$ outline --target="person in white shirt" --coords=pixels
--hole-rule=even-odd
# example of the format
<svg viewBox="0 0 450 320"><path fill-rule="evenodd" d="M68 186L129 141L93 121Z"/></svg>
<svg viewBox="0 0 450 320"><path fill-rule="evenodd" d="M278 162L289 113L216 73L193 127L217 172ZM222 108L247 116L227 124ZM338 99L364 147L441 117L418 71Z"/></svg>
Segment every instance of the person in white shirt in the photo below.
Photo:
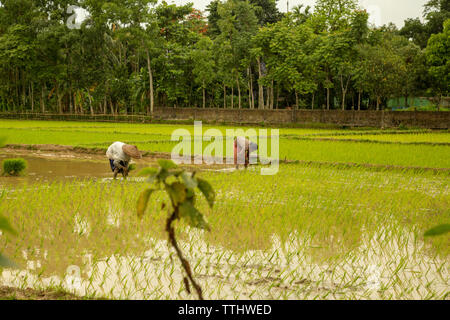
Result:
<svg viewBox="0 0 450 320"><path fill-rule="evenodd" d="M258 145L255 143L250 141L246 138L241 136L239 136L234 138L234 164L236 165L236 169L238 169L240 164L244 163L245 168L247 168L249 164L250 153L254 151L258 150Z"/></svg>
<svg viewBox="0 0 450 320"><path fill-rule="evenodd" d="M128 175L128 170L131 158L139 159L142 157L137 147L133 145L129 145L122 142L114 142L107 150L106 155L109 160L111 169L114 173L114 180L120 172L125 179Z"/></svg>

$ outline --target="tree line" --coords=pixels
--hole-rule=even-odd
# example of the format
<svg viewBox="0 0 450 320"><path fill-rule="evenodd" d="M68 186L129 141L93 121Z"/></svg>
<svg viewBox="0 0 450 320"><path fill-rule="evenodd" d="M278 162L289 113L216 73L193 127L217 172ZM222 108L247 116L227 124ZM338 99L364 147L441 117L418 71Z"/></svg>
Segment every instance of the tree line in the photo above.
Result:
<svg viewBox="0 0 450 320"><path fill-rule="evenodd" d="M150 0L0 0L0 110L12 112L41 112L87 114L151 114L155 107L193 107L271 109L294 108L355 110L382 109L391 97L408 97L424 95L436 98L436 106L449 92L450 0L431 0L424 6L424 23L419 19L408 19L400 30L393 24L377 27L370 24L368 13L359 7L357 0L317 0L314 12L310 7L298 6L287 13L278 12L275 0L213 0L207 7L205 15L190 4L178 5ZM69 25L74 13L67 9L74 5L84 9L90 14L78 28Z"/></svg>

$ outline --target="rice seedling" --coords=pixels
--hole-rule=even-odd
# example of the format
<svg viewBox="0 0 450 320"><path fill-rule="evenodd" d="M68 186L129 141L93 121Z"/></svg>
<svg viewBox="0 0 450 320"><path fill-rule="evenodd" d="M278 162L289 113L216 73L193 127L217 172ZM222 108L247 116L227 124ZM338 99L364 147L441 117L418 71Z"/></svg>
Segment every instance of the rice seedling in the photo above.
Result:
<svg viewBox="0 0 450 320"><path fill-rule="evenodd" d="M449 233L433 237L423 236L431 228L448 224L450 220L449 172L437 174L424 170L394 170L388 166L450 168L449 145L405 144L396 142L446 142L449 133L406 131L314 129L289 128L280 130L280 158L305 162L282 164L276 176L261 176L257 165L246 171L229 171L199 170L194 177L209 181L216 194L213 211L205 198L196 197L195 207L204 214L212 231L197 230L183 220L172 222L179 245L206 299L449 299ZM49 181L24 180L19 184L3 183L0 210L17 232L16 238L5 232L0 234L0 251L20 265L21 269L3 268L0 272L0 286L44 288L60 288L80 296L120 299L193 299L184 280L186 273L173 262L177 257L170 248L165 227L171 200L167 193L154 193L148 199L147 212L140 221L136 215L136 205L145 185L136 179L115 182L100 178ZM47 143L105 147L114 140L136 141L141 150L169 152L176 142L168 142L174 125L134 125L130 124L4 121L0 120L0 134L9 134L8 143L38 144ZM381 170L370 170L363 166L336 167L333 163L376 164L386 166ZM322 137L341 138L364 139L363 142L313 140ZM388 144L370 142L371 137L392 142Z"/></svg>
<svg viewBox="0 0 450 320"><path fill-rule="evenodd" d="M199 198L198 207L208 218L213 233L197 232L178 222L175 227L180 237L180 245L191 265L206 298L252 298L287 299L310 298L324 299L369 298L425 298L442 299L448 292L448 236L427 239L422 237L423 231L449 220L449 203L448 178L444 176L370 172L359 169L338 171L326 168L282 166L279 176L263 177L251 171L226 174L215 172L198 172L199 176L208 180L217 191L215 210L211 212L206 201ZM2 282L11 285L20 284L45 286L52 281L68 289L68 266L79 266L80 280L70 287L78 294L95 294L111 298L144 299L168 298L175 299L190 298L183 284L183 274L173 264L164 230L165 210L161 210L161 203L169 200L165 194L155 194L148 201L149 214L139 223L134 212L142 184L131 181L118 184L88 180L74 182L31 185L6 190L0 208L18 229L19 240L1 236L1 245L7 255L24 265L33 260L35 266L21 273L6 268L2 274ZM111 212L116 212L121 224L109 223ZM211 279L220 279L220 285L210 286ZM23 208L20 201L28 201L28 208ZM113 194L123 194L119 201ZM84 227L90 232L78 232ZM251 186L241 181L252 181ZM256 209L248 203L257 203ZM275 187L267 190L267 184Z"/></svg>

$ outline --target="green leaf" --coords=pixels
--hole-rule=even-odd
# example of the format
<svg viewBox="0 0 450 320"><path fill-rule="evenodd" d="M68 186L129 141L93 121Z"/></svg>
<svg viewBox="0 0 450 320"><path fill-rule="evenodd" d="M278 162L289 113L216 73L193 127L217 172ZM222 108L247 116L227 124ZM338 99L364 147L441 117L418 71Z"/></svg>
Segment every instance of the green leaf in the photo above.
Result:
<svg viewBox="0 0 450 320"><path fill-rule="evenodd" d="M0 255L0 267L13 268L18 268L18 265L6 257L1 254Z"/></svg>
<svg viewBox="0 0 450 320"><path fill-rule="evenodd" d="M149 167L142 169L138 174L138 176L147 176L156 175L158 173L158 169L156 168Z"/></svg>
<svg viewBox="0 0 450 320"><path fill-rule="evenodd" d="M164 182L170 175L171 177L171 175L167 169L161 168L158 173L156 177L162 182Z"/></svg>
<svg viewBox="0 0 450 320"><path fill-rule="evenodd" d="M425 237L436 236L448 233L449 231L450 233L450 224L443 224L438 226L437 226L430 229L426 231L424 235Z"/></svg>
<svg viewBox="0 0 450 320"><path fill-rule="evenodd" d="M210 227L206 221L204 217L190 202L186 201L186 202L182 203L179 208L180 217L184 218L191 226L196 228L203 229L210 231Z"/></svg>
<svg viewBox="0 0 450 320"><path fill-rule="evenodd" d="M154 189L146 189L146 190L142 192L138 200L137 207L138 218L142 218L144 214L148 204L149 199Z"/></svg>
<svg viewBox="0 0 450 320"><path fill-rule="evenodd" d="M10 233L10 234L17 235L17 233L12 227L9 223L8 221L5 217L1 216L0 217L0 230L3 230Z"/></svg>
<svg viewBox="0 0 450 320"><path fill-rule="evenodd" d="M182 203L186 200L186 188L182 183L178 182L175 182L169 185L166 185L166 189L175 206L177 206Z"/></svg>
<svg viewBox="0 0 450 320"><path fill-rule="evenodd" d="M196 178L198 185L199 190L203 193L210 207L212 208L214 204L215 198L215 193L211 185L205 180L200 178Z"/></svg>
<svg viewBox="0 0 450 320"><path fill-rule="evenodd" d="M194 189L196 188L198 184L196 179L194 178L192 173L184 172L181 174L182 180L183 180L185 184L188 189Z"/></svg>
<svg viewBox="0 0 450 320"><path fill-rule="evenodd" d="M170 169L169 174L174 176L177 177L178 177L186 171L182 170L171 170Z"/></svg>
<svg viewBox="0 0 450 320"><path fill-rule="evenodd" d="M159 158L158 163L161 167L162 168L167 170L175 168L177 168L177 166L172 160L160 159Z"/></svg>

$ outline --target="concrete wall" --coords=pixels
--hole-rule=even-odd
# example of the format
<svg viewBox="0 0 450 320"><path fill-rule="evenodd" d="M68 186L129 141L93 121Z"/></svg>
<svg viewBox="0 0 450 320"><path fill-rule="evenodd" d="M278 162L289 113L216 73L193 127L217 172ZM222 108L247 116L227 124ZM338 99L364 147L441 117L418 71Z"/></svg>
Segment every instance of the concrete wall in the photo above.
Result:
<svg viewBox="0 0 450 320"><path fill-rule="evenodd" d="M434 129L450 129L450 112L382 111L350 111L332 110L328 111L322 110L281 110L217 109L182 108L156 108L154 114L153 119L163 121L198 120L215 123L252 124L286 125L293 124L309 124L313 123L332 124L341 126L360 127L396 127L400 126L429 128ZM132 116L126 115L115 116L107 115L67 115L45 114L32 114L0 113L0 118L13 119L58 120L85 121L130 122L143 123L152 123L152 118L144 115L136 115Z"/></svg>
<svg viewBox="0 0 450 320"><path fill-rule="evenodd" d="M218 122L248 124L301 124L318 123L357 127L365 126L372 127L397 127L402 125L409 127L420 127L436 129L448 129L450 126L450 112L426 112L404 111L400 112L388 111L350 111L332 110L328 111L320 110L252 110L246 109L240 110L218 109L169 108L171 109L157 109L155 113L155 118L162 120L201 120L209 122Z"/></svg>

